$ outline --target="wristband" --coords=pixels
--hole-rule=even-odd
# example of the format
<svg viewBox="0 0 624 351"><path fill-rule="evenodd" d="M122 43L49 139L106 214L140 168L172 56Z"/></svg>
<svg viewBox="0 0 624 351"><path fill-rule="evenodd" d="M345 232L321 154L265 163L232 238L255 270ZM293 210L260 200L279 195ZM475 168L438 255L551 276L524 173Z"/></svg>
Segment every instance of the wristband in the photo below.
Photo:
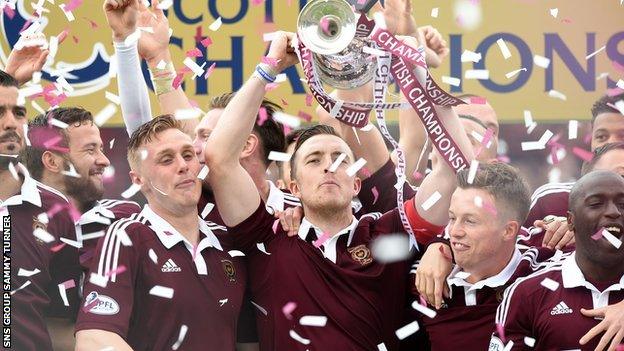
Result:
<svg viewBox="0 0 624 351"><path fill-rule="evenodd" d="M274 83L276 79L277 74L276 74L274 69L272 69L269 65L264 63L261 63L256 66L253 76L255 76L259 78L267 83Z"/></svg>
<svg viewBox="0 0 624 351"><path fill-rule="evenodd" d="M176 74L175 69L172 63L168 62L165 67L161 69L159 68L148 69L154 90L157 95L161 95L170 92L174 90L173 86L173 82L175 78Z"/></svg>

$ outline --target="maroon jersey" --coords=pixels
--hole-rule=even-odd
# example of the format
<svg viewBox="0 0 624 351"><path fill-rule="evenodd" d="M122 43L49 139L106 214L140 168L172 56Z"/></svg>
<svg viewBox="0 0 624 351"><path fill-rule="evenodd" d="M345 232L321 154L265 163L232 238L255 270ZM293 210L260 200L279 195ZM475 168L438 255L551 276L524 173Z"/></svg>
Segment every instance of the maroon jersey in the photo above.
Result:
<svg viewBox="0 0 624 351"><path fill-rule="evenodd" d="M85 299L76 324L76 330L97 329L118 333L134 350L170 350L177 342L182 349L195 350L235 350L236 326L246 282L246 272L239 257L230 257L229 247L222 243L204 221L198 218L200 229L200 242L195 248L166 221L146 206L140 213L113 223L109 228L105 237L99 241L91 268L91 276L84 289Z"/></svg>
<svg viewBox="0 0 624 351"><path fill-rule="evenodd" d="M45 316L67 318L74 318L79 304L78 290L80 271L74 225L69 212L69 203L61 193L36 181L30 177L26 177L19 193L7 199L0 207L3 219L3 228L10 226L10 252L4 251L3 263L9 262L11 270L12 336L11 348L18 350L52 350L52 345L45 321ZM65 301L61 293L66 295Z"/></svg>
<svg viewBox="0 0 624 351"><path fill-rule="evenodd" d="M302 222L298 236L288 237L278 224L275 234L272 228L275 221L261 203L257 210L247 219L229 230L239 246L248 255L252 294L258 309L258 323L262 350L374 350L383 342L389 350L395 349L398 342L393 332L399 328L405 302L407 276L410 264L406 261L389 264L382 264L373 259L369 247L372 240L388 233L405 233L397 209L384 214L366 215L323 243L319 249L310 242L318 238L318 230L306 221ZM441 231L442 227L427 225L417 214L412 200L406 203L406 211L418 235L417 240L422 244ZM326 325L321 327L301 325L299 321L302 316L323 316L327 318ZM293 301L297 306L288 316L282 313L282 308Z"/></svg>
<svg viewBox="0 0 624 351"><path fill-rule="evenodd" d="M362 209L356 212L356 217L369 213L377 212L384 213L396 207L397 205L397 189L393 186L397 183L397 178L395 172L395 165L390 158L382 167L370 176L361 182L361 188L358 197L362 205ZM405 201L414 197L416 192L407 181L405 182L403 192Z"/></svg>
<svg viewBox="0 0 624 351"><path fill-rule="evenodd" d="M524 226L528 228L533 226L534 221L543 219L549 215L553 215L563 217L567 217L569 192L576 183L572 182L566 183L549 183L537 188L531 197L530 211L526 220Z"/></svg>
<svg viewBox="0 0 624 351"><path fill-rule="evenodd" d="M418 313L417 317L425 327L428 334L432 350L451 350L456 349L481 351L487 349L495 325L494 321L497 308L502 299L504 289L514 282L517 278L527 276L539 268L549 264L547 260L552 258L556 251L545 248L533 248L522 252L517 249L506 267L498 274L473 284L469 283L458 273L462 272L460 268L456 266L447 279L450 290L451 298L447 299L434 318L429 318Z"/></svg>
<svg viewBox="0 0 624 351"><path fill-rule="evenodd" d="M489 350L502 350L506 343L513 342L512 350L570 350L575 349L594 350L600 339L596 337L583 347L579 343L580 338L600 322L595 319L583 316L580 308L589 309L599 308L622 301L624 297L624 277L606 284L594 284L586 279L576 262L573 252L562 263L540 271L517 281L506 290L503 301L497 311L496 322L504 328L504 338L497 333L492 337ZM553 281L559 284L554 291L544 286ZM529 345L533 342L534 346Z"/></svg>
<svg viewBox="0 0 624 351"><path fill-rule="evenodd" d="M82 247L80 251L80 262L86 272L90 267L92 258L99 239L104 236L110 224L120 219L130 217L130 215L140 212L141 208L136 202L119 200L104 199L97 202L95 206L81 216L79 220L76 224L76 231L79 242L82 238Z"/></svg>

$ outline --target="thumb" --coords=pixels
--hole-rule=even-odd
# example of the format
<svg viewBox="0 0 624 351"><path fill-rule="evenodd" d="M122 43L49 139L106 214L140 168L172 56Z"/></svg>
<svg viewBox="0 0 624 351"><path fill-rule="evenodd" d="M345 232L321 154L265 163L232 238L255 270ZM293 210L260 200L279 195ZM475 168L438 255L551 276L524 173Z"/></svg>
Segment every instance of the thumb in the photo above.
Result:
<svg viewBox="0 0 624 351"><path fill-rule="evenodd" d="M152 0L152 9L158 18L163 18L165 17L164 12L159 6L159 0Z"/></svg>
<svg viewBox="0 0 624 351"><path fill-rule="evenodd" d="M581 312L584 316L589 317L591 317L604 316L606 307L601 307L603 308L594 309L586 310L588 309L581 308Z"/></svg>

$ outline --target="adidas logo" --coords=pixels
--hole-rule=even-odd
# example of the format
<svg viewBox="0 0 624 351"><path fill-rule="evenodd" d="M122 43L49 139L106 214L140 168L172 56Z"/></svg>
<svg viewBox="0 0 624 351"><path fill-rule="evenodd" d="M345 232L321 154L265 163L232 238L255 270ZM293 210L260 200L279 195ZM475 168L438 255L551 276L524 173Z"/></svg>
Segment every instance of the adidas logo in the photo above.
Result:
<svg viewBox="0 0 624 351"><path fill-rule="evenodd" d="M566 305L565 302L562 301L556 305L551 311L550 314L552 315L569 314L573 313L573 310Z"/></svg>
<svg viewBox="0 0 624 351"><path fill-rule="evenodd" d="M172 259L168 259L163 265L161 269L163 273L164 272L181 272L181 268L175 264L175 263Z"/></svg>

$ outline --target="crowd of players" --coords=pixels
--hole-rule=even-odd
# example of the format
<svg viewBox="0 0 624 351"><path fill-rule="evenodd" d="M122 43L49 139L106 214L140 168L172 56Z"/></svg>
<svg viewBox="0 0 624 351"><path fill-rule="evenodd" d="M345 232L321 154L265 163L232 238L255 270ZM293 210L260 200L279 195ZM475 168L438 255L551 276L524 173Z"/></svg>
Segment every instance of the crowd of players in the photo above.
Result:
<svg viewBox="0 0 624 351"><path fill-rule="evenodd" d="M396 154L389 153L379 129L354 130L317 108L319 125L287 133L273 117L282 107L264 98L269 80L256 73L235 93L213 97L209 112L200 120L174 118L176 111L193 108L182 89L171 84L177 75L171 62L167 19L155 0L150 9L137 0L105 0L104 9L117 52L119 94L129 139L127 148L131 182L146 198L146 206L120 199L104 199L103 173L109 164L100 132L90 112L78 107L60 107L29 119L25 108L18 105L18 88L43 66L47 52L38 48L15 49L0 76L0 212L10 217L11 265L12 348L18 350L411 350L525 350L619 350L624 334L624 194L624 118L614 105L624 94L605 96L592 106L592 159L584 164L578 182L544 185L532 195L516 168L496 160L499 126L493 107L466 94L464 106L437 109L447 130L469 160L478 162L476 174L465 168L456 174L426 142L426 134L414 110L400 110L400 144L408 159L404 209L419 249L412 248L410 259L386 264L371 253L371 243L389 234L406 233L396 202ZM428 66L435 67L449 54L445 41L433 27L416 27L409 0L387 0L382 11L389 28L412 46L425 45ZM293 33L278 32L266 57L276 64L259 64L272 77L299 61L290 48ZM153 119L147 89L140 70L141 59L148 63L161 114ZM371 101L372 88L367 86L350 91L335 91L337 98L352 101ZM272 151L290 153L290 161L278 163L279 171L267 172L275 163L269 156ZM135 42L125 40L140 27L153 27ZM352 173L352 165L362 157L367 165ZM483 143L474 136L492 134L491 143ZM437 193L441 195L435 204L424 206Z"/></svg>

